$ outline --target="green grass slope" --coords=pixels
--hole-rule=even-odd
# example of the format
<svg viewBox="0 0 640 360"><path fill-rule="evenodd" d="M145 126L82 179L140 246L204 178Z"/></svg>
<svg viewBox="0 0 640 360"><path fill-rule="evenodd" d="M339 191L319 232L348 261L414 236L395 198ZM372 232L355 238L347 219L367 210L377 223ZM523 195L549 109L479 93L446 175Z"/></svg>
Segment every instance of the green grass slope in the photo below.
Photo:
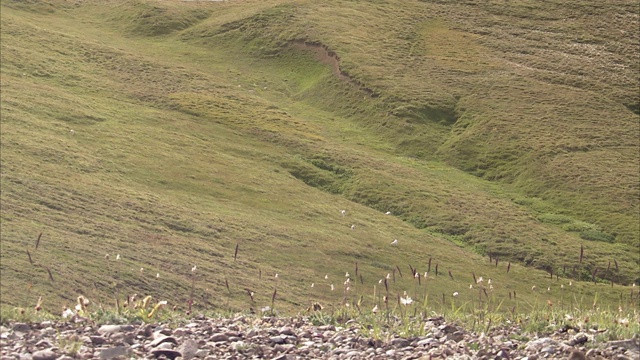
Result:
<svg viewBox="0 0 640 360"><path fill-rule="evenodd" d="M26 306L42 295L51 310L83 294L104 303L133 293L152 294L183 308L191 296L199 307L243 309L269 304L277 288L277 306L296 310L316 300L327 303L343 302L345 271L358 280L352 296L370 297L381 278L394 273L392 293L417 289L408 266L431 273L427 289L434 297L460 290L462 299L477 299L477 292L468 289L474 274L494 279L496 296L511 308L513 290L532 299L566 295L595 296L613 304L629 289L604 283L628 284L638 278L638 199L637 106L631 90L637 85L630 40L610 32L606 22L592 36L621 43L605 61L623 61L618 73L593 65L581 84L565 84L582 61L560 63L539 53L524 58L510 35L546 26L547 16L560 16L554 6L524 9L518 1L505 8L441 2L324 2L298 1L160 2L131 0L105 5L100 1L1 2L1 84L1 291L3 305ZM633 6L614 5L600 9L606 14L619 14L625 30L633 34ZM558 28L549 46L560 48L568 41L569 28ZM559 286L570 278L601 281L597 284L576 283L569 294ZM583 30L586 23L576 22L571 29ZM246 288L256 293L254 302L248 298ZM388 245L399 238L399 247Z"/></svg>

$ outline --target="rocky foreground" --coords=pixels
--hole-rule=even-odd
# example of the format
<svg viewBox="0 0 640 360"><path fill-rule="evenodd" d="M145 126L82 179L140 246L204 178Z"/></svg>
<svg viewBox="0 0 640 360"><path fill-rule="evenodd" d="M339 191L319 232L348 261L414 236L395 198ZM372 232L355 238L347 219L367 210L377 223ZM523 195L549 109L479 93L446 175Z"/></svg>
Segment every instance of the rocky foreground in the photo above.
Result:
<svg viewBox="0 0 640 360"><path fill-rule="evenodd" d="M96 326L83 322L45 322L32 324L14 323L0 327L1 360L16 359L24 360L119 359L258 359L262 358L286 360L303 359L537 359L640 359L640 342L637 335L633 339L596 343L595 334L568 329L545 336L534 336L521 333L517 327L492 329L489 334L470 333L438 316L425 321L425 335L411 338L391 337L385 340L378 340L362 335L362 327L353 321L341 326L314 326L304 319L239 317L232 319L211 319L199 317L182 326L174 328L161 324L106 325Z"/></svg>

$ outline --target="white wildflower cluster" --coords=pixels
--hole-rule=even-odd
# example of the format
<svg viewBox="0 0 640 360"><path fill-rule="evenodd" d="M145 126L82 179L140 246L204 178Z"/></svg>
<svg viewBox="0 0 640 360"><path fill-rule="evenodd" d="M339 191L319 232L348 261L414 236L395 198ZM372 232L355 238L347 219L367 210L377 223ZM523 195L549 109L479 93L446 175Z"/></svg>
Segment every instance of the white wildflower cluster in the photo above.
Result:
<svg viewBox="0 0 640 360"><path fill-rule="evenodd" d="M406 306L411 304L413 301L411 297L407 296L403 297L401 297L400 300L401 304Z"/></svg>

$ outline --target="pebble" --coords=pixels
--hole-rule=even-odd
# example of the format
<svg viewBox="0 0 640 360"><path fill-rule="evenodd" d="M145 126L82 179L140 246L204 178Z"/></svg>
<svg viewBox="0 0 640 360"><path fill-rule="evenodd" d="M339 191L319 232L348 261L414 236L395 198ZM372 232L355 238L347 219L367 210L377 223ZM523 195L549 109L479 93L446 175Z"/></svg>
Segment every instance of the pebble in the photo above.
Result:
<svg viewBox="0 0 640 360"><path fill-rule="evenodd" d="M226 334L222 333L218 333L213 335L212 335L209 340L213 342L226 342L230 339L229 338Z"/></svg>
<svg viewBox="0 0 640 360"><path fill-rule="evenodd" d="M29 332L31 329L29 325L24 323L15 323L12 328L14 332Z"/></svg>
<svg viewBox="0 0 640 360"><path fill-rule="evenodd" d="M132 325L102 325L97 331L99 334L103 335L121 332L132 331L135 329Z"/></svg>
<svg viewBox="0 0 640 360"><path fill-rule="evenodd" d="M32 359L35 360L55 360L58 356L56 353L51 350L47 349L48 350L43 350L37 351L32 354Z"/></svg>

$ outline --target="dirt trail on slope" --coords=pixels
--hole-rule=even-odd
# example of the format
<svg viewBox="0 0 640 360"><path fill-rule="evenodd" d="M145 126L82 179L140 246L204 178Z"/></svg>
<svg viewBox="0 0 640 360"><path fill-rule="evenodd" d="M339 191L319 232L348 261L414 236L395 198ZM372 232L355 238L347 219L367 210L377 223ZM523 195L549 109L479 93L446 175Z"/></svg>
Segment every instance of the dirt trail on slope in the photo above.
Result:
<svg viewBox="0 0 640 360"><path fill-rule="evenodd" d="M290 45L295 48L306 51L310 51L314 53L317 60L323 64L330 66L334 75L340 79L348 82L354 85L372 97L379 97L379 95L371 89L366 87L365 85L340 69L340 59L338 55L324 44L316 42L310 42L302 40L294 40Z"/></svg>

